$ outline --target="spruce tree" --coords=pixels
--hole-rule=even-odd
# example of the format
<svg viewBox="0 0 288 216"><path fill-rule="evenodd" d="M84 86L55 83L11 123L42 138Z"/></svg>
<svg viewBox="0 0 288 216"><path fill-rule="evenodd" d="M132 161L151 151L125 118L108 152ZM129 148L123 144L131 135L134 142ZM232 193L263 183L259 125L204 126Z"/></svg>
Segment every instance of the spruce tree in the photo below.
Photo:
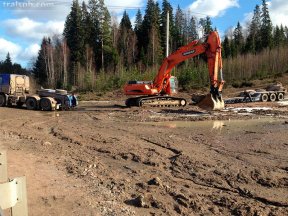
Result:
<svg viewBox="0 0 288 216"><path fill-rule="evenodd" d="M6 56L6 58L3 63L3 69L5 72L6 73L12 74L13 72L13 66L12 62L9 51Z"/></svg>
<svg viewBox="0 0 288 216"><path fill-rule="evenodd" d="M74 0L72 4L71 11L69 14L66 19L64 31L64 36L67 42L67 44L70 50L70 56L71 66L69 71L70 73L69 77L70 79L70 84L75 85L77 84L78 80L78 76L80 72L80 67L79 69L80 64L84 65L85 58L84 57L85 48L84 41L85 39L83 25L82 20L83 20L81 8L78 2L78 0Z"/></svg>
<svg viewBox="0 0 288 216"><path fill-rule="evenodd" d="M203 30L203 35L207 35L212 31L213 31L211 18L208 16L205 17L207 18L201 18L199 22Z"/></svg>
<svg viewBox="0 0 288 216"><path fill-rule="evenodd" d="M80 6L78 2L78 0L74 0L72 6L71 11L66 20L65 25L64 31L64 35L67 41L68 46L71 52L71 61L74 62L79 62L83 60L83 56L84 50L83 51L84 45L84 36L82 23L83 17L82 19L82 14Z"/></svg>
<svg viewBox="0 0 288 216"><path fill-rule="evenodd" d="M288 27L286 26L285 25L284 29L286 41L287 45L288 43Z"/></svg>
<svg viewBox="0 0 288 216"><path fill-rule="evenodd" d="M132 27L130 19L126 11L124 11L123 16L120 23L119 30L118 48L118 52L119 52L124 61L124 66L128 68L132 62L131 61L131 53L132 45L130 44L131 42L132 31Z"/></svg>
<svg viewBox="0 0 288 216"><path fill-rule="evenodd" d="M175 24L174 37L173 35L174 41L174 50L178 49L179 47L184 45L184 31L185 19L184 14L182 10L178 4L177 10L176 8L175 20Z"/></svg>
<svg viewBox="0 0 288 216"><path fill-rule="evenodd" d="M273 46L274 46L278 47L285 44L286 40L286 38L284 28L282 24L280 27L277 25L276 26L274 29L273 36Z"/></svg>
<svg viewBox="0 0 288 216"><path fill-rule="evenodd" d="M88 46L93 47L94 39L94 28L91 16L89 12L86 4L84 0L82 3L81 11L82 9L82 22L83 30L84 44L86 45L90 45Z"/></svg>
<svg viewBox="0 0 288 216"><path fill-rule="evenodd" d="M262 48L271 48L272 46L272 32L273 28L269 13L268 6L266 0L262 0L262 5L261 22L261 44Z"/></svg>
<svg viewBox="0 0 288 216"><path fill-rule="evenodd" d="M231 57L231 50L230 43L229 39L227 35L226 34L222 44L222 52L223 58L227 58Z"/></svg>
<svg viewBox="0 0 288 216"><path fill-rule="evenodd" d="M33 70L32 71L38 83L43 86L46 86L48 77L47 73L47 56L45 52L46 48L48 45L48 40L45 36L42 40L41 47L38 53L38 56L36 61L33 66Z"/></svg>
<svg viewBox="0 0 288 216"><path fill-rule="evenodd" d="M143 33L143 24L142 26L143 20L142 14L139 8L136 14L136 17L134 25L134 31L136 35L137 39L137 44L138 54L137 59L138 61L141 60L141 53L143 54L142 56L144 59L144 41L145 41L144 37L145 37Z"/></svg>
<svg viewBox="0 0 288 216"><path fill-rule="evenodd" d="M169 37L171 42L173 39L173 34L170 33L173 32L174 25L173 18L173 9L171 5L168 0L163 0L162 5L161 21L160 25L161 43L163 52L165 50L166 52L166 38L167 32L166 34L167 26L167 15L169 12Z"/></svg>
<svg viewBox="0 0 288 216"><path fill-rule="evenodd" d="M94 43L94 48L95 58L96 64L100 67L98 68L107 69L112 64L114 69L115 67L116 61L118 60L116 51L114 47L113 48L112 37L111 20L111 16L107 8L104 3L104 0L89 0L89 2L88 6L90 10L90 13L91 17L94 27L94 34L95 38Z"/></svg>
<svg viewBox="0 0 288 216"><path fill-rule="evenodd" d="M161 41L159 28L160 24L160 10L159 6L157 2L155 4L154 0L148 0L143 21L143 35L148 36L143 38L144 53L146 54L146 62L150 65L152 65L162 60L163 55L162 57Z"/></svg>
<svg viewBox="0 0 288 216"><path fill-rule="evenodd" d="M190 20L189 36L190 41L198 39L199 35L198 36L197 26L197 22L196 17L192 16Z"/></svg>
<svg viewBox="0 0 288 216"><path fill-rule="evenodd" d="M261 11L259 5L256 5L254 11L253 17L250 24L248 28L248 33L247 40L245 46L245 52L248 52L255 53L261 50L261 36L260 32L261 26Z"/></svg>
<svg viewBox="0 0 288 216"><path fill-rule="evenodd" d="M241 53L243 50L244 43L244 39L242 29L242 25L241 27L240 22L238 22L236 28L234 29L233 36L233 42L234 42L236 55Z"/></svg>

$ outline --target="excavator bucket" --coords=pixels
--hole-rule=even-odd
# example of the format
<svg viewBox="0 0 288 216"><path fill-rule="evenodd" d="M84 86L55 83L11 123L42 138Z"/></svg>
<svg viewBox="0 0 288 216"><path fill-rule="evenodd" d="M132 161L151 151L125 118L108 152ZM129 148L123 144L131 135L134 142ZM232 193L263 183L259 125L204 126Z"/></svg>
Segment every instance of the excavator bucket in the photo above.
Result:
<svg viewBox="0 0 288 216"><path fill-rule="evenodd" d="M212 94L208 94L200 99L196 104L199 107L206 110L221 110L225 108L224 102L221 96L213 96Z"/></svg>

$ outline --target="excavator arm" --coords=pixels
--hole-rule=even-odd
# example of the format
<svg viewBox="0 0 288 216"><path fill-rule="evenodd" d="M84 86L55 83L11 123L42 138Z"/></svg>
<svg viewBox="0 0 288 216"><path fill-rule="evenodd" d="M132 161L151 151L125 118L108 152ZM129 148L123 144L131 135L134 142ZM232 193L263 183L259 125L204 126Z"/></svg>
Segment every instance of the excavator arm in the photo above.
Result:
<svg viewBox="0 0 288 216"><path fill-rule="evenodd" d="M221 92L224 84L222 72L221 42L219 36L217 32L214 31L209 34L204 42L200 40L193 41L187 45L182 47L175 52L170 55L166 58L164 60L153 83L153 87L157 89L157 92L160 92L167 87L168 83L167 81L171 76L171 72L174 67L185 60L193 58L201 54L205 53L207 58L211 88L211 93ZM218 75L222 76L218 82Z"/></svg>
<svg viewBox="0 0 288 216"><path fill-rule="evenodd" d="M201 54L205 54L207 58L210 82L210 94L203 100L203 104L199 103L200 106L206 109L220 109L224 108L224 103L223 103L221 94L224 82L223 80L222 69L221 44L220 37L216 31L212 31L208 36L200 40L195 40L186 45L181 47L175 52L171 54L163 60L163 62L153 82L137 81L132 81L126 85L125 85L124 89L126 95L144 95L148 96L161 95L172 95L170 83L171 73L172 69L177 65L185 60L193 58ZM217 78L220 74L220 80Z"/></svg>

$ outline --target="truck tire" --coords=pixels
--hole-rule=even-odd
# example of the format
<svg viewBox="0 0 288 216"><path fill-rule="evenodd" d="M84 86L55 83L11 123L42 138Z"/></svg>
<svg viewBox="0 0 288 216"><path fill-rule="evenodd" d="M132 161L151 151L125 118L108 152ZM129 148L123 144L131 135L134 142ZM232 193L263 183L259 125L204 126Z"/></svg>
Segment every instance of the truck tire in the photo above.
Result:
<svg viewBox="0 0 288 216"><path fill-rule="evenodd" d="M279 94L278 92L277 99L279 101L280 101L284 99L284 94L280 92Z"/></svg>
<svg viewBox="0 0 288 216"><path fill-rule="evenodd" d="M41 98L40 101L40 108L45 111L51 111L52 109L52 104L50 99L45 97L43 98Z"/></svg>
<svg viewBox="0 0 288 216"><path fill-rule="evenodd" d="M28 97L30 98L27 98L26 102L26 106L28 110L37 110L38 108L38 104L36 98L32 97Z"/></svg>
<svg viewBox="0 0 288 216"><path fill-rule="evenodd" d="M261 97L261 101L263 102L267 102L269 97L268 96L267 94L262 94Z"/></svg>
<svg viewBox="0 0 288 216"><path fill-rule="evenodd" d="M276 94L272 93L269 95L269 99L272 103L273 102L276 100Z"/></svg>
<svg viewBox="0 0 288 216"><path fill-rule="evenodd" d="M0 107L2 107L6 106L6 96L4 94L0 94Z"/></svg>

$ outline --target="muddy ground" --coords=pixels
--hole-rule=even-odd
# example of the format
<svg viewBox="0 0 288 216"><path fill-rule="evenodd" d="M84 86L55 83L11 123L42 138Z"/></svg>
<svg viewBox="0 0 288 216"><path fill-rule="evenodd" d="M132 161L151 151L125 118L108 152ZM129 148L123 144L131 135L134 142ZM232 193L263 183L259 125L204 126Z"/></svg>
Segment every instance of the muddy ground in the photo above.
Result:
<svg viewBox="0 0 288 216"><path fill-rule="evenodd" d="M53 112L29 111L24 109L8 108L0 108L0 148L8 150L8 172L10 177L27 176L29 215L33 216L46 215L78 215L85 216L92 215L201 215L288 215L288 108L275 103L262 103L231 105L221 112L207 112L191 105L184 108L125 108L123 100L113 99L109 101L95 102L81 102L79 107L73 111ZM251 111L247 108L263 107Z"/></svg>

